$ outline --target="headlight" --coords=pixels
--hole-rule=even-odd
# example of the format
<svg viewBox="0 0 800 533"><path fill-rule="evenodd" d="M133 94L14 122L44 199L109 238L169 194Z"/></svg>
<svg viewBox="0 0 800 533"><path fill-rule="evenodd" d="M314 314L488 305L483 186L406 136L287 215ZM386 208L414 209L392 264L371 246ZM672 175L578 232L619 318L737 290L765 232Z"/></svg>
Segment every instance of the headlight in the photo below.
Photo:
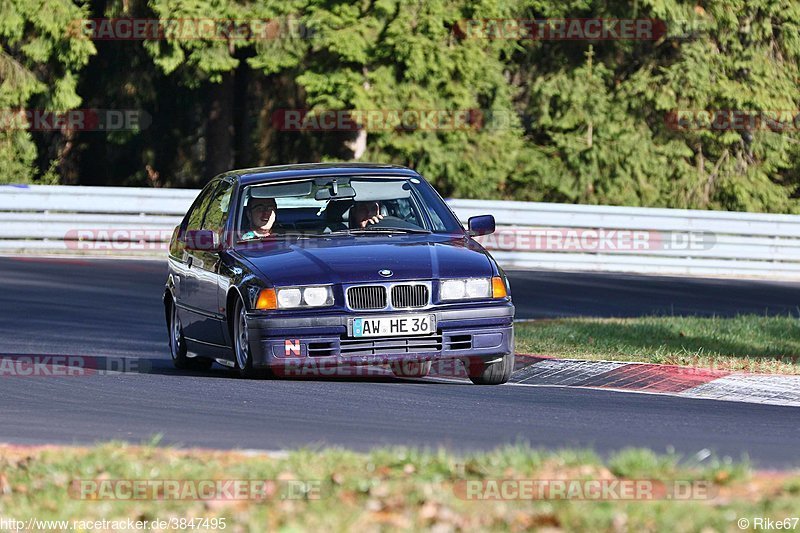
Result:
<svg viewBox="0 0 800 533"><path fill-rule="evenodd" d="M330 286L312 286L308 287L286 287L277 289L277 307L280 309L286 309L310 307L320 307L333 305L334 301L332 287Z"/></svg>
<svg viewBox="0 0 800 533"><path fill-rule="evenodd" d="M441 300L452 300L465 298L465 280L448 280L441 283Z"/></svg>
<svg viewBox="0 0 800 533"><path fill-rule="evenodd" d="M492 278L475 278L461 279L443 280L440 285L440 297L441 301L468 299L505 298L507 295L502 278L498 277Z"/></svg>
<svg viewBox="0 0 800 533"><path fill-rule="evenodd" d="M490 279L470 279L466 281L466 298L484 298L490 295Z"/></svg>
<svg viewBox="0 0 800 533"><path fill-rule="evenodd" d="M328 300L330 296L329 287L309 287L304 289L303 294L303 301L309 306L315 307L327 305Z"/></svg>
<svg viewBox="0 0 800 533"><path fill-rule="evenodd" d="M277 299L279 308L294 308L300 306L302 299L301 291L297 288L287 288L283 289L278 289L277 294Z"/></svg>
<svg viewBox="0 0 800 533"><path fill-rule="evenodd" d="M464 279L446 280L441 283L440 290L440 296L441 300L476 299L491 297L491 282L489 278L471 278L469 279Z"/></svg>

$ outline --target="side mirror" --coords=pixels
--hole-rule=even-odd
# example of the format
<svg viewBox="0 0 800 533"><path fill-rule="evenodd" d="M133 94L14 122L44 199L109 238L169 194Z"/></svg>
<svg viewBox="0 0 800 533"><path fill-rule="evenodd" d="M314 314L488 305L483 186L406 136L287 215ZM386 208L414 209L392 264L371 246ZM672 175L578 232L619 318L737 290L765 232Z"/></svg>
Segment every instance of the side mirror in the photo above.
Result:
<svg viewBox="0 0 800 533"><path fill-rule="evenodd" d="M490 234L494 233L496 226L494 217L491 215L482 215L469 218L468 223L469 235L472 237Z"/></svg>
<svg viewBox="0 0 800 533"><path fill-rule="evenodd" d="M184 234L184 241L187 250L210 252L218 252L222 250L222 245L218 236L213 230L187 230Z"/></svg>

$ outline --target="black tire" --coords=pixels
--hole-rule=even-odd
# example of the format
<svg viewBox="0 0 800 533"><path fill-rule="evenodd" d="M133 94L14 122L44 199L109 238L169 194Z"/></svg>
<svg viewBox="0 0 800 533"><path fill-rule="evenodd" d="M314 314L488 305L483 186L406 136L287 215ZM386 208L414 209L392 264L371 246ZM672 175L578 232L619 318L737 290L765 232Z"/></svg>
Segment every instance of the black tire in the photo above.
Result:
<svg viewBox="0 0 800 533"><path fill-rule="evenodd" d="M176 306L174 301L170 304L169 336L169 343L172 360L175 368L183 370L192 370L205 371L210 369L213 364L213 360L205 358L199 357L188 358L186 344Z"/></svg>
<svg viewBox="0 0 800 533"><path fill-rule="evenodd" d="M234 310L232 326L232 338L234 353L234 358L235 370L241 378L250 379L263 376L265 372L257 370L253 368L253 358L249 340L249 336L246 325L246 312L242 300L237 300Z"/></svg>
<svg viewBox="0 0 800 533"><path fill-rule="evenodd" d="M411 378L419 378L427 376L431 370L432 362L430 361L402 361L400 362L395 362L390 364L390 368L396 377Z"/></svg>
<svg viewBox="0 0 800 533"><path fill-rule="evenodd" d="M465 366L469 378L475 385L497 385L506 383L510 378L514 370L515 360L514 352L504 355L500 361L490 363L486 363L482 361L464 361Z"/></svg>

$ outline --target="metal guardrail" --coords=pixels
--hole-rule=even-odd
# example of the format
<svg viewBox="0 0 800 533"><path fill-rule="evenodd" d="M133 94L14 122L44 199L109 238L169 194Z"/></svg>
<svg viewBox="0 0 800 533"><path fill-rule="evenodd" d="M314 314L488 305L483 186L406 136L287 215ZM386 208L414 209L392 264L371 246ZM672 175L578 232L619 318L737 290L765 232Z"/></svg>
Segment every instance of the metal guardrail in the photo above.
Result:
<svg viewBox="0 0 800 533"><path fill-rule="evenodd" d="M502 238L488 237L482 240L500 263L508 267L695 275L800 278L800 216L791 215L673 209L470 200L452 200L449 204L462 220L483 213L493 213L498 225L498 235L516 231L507 227L526 228L521 234L544 234L539 245L521 245L506 246ZM567 247L569 236L580 239L604 231L625 232L642 244L612 249L592 245L591 238L588 246ZM563 246L551 246L546 240L555 233L557 238L561 233Z"/></svg>
<svg viewBox="0 0 800 533"><path fill-rule="evenodd" d="M494 214L499 229L495 234L479 238L505 268L533 268L675 274L800 278L800 216L710 211L453 199L447 202L463 222L475 215ZM197 194L198 190L61 186L0 186L0 253L31 253L54 252L68 253L149 254L163 253L164 245Z"/></svg>
<svg viewBox="0 0 800 533"><path fill-rule="evenodd" d="M64 186L0 186L0 253L39 253L44 252L149 255L164 253L164 244L199 192L193 189L170 189Z"/></svg>

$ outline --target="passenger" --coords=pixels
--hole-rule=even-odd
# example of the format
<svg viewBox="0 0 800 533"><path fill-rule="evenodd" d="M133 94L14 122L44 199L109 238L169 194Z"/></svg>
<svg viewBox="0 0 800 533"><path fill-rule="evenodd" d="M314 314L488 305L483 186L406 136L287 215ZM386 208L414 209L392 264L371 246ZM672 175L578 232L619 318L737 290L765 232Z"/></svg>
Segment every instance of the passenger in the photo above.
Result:
<svg viewBox="0 0 800 533"><path fill-rule="evenodd" d="M242 235L242 240L248 240L271 236L274 232L276 217L277 204L274 198L251 198L247 207L246 216L251 229Z"/></svg>
<svg viewBox="0 0 800 533"><path fill-rule="evenodd" d="M380 214L380 204L376 201L366 201L362 202L355 202L350 212L350 227L354 229L359 228L364 228L370 224L375 224L384 218L384 215Z"/></svg>

